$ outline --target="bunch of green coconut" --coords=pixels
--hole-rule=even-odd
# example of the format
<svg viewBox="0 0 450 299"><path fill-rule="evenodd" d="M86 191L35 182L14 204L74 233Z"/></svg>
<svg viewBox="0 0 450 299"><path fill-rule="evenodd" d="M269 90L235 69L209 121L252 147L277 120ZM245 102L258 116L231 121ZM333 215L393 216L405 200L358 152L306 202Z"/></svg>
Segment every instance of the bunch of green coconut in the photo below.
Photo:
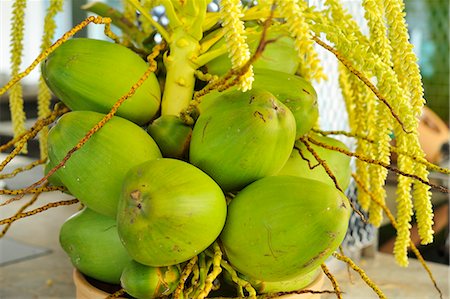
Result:
<svg viewBox="0 0 450 299"><path fill-rule="evenodd" d="M201 100L193 126L184 123L178 115L161 115L162 81L169 80L152 73L135 94L124 102L113 117L80 148L49 179L51 184L63 186L83 204L83 209L68 219L61 228L60 242L75 267L86 276L108 283L120 285L131 296L138 298L170 297L176 288L185 265L193 258L211 250L213 243L221 249L224 259L242 279L250 282L259 293L289 291L303 288L315 278L321 270L320 266L342 242L346 232L351 209L348 201L300 138L306 134L323 143L345 148L342 142L310 131L318 119L317 95L311 84L295 74L298 64L295 51L290 40L281 38L268 46L262 57L254 65L255 79L251 90L243 92L234 87L221 92L213 90ZM54 51L43 64L42 71L49 88L71 111L60 117L49 132L47 172L61 162L67 154L110 110L115 102L130 90L148 68L148 63L140 56L124 46L105 41L74 37ZM309 147L327 163L343 190L348 185L350 177L349 158L338 152L315 145ZM230 69L229 58L223 55L203 66L205 71L219 76ZM217 277L223 285L232 279L221 276Z"/></svg>

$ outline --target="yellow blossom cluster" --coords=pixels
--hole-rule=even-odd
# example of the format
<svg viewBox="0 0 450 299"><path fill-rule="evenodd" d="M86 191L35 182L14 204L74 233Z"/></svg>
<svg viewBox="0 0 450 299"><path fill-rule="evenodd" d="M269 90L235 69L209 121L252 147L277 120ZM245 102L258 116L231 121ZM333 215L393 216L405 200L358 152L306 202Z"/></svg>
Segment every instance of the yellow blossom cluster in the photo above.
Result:
<svg viewBox="0 0 450 299"><path fill-rule="evenodd" d="M221 10L220 11L222 18L222 25L225 31L225 38L229 55L231 59L232 68L235 69L243 66L250 58L250 52L248 44L246 42L245 27L243 21L241 20L244 15L242 11L242 5L240 0L222 0L220 3ZM244 91L251 89L253 78L253 69L251 66L245 75L242 76L240 83L240 89Z"/></svg>
<svg viewBox="0 0 450 299"><path fill-rule="evenodd" d="M53 37L55 32L56 26L54 18L56 14L62 10L63 4L63 0L51 0L44 21L44 33L42 38L41 49L42 52L51 46ZM42 119L48 117L51 113L50 105L51 97L51 93L44 80L41 75L39 79L38 96L38 118ZM44 127L39 133L39 137L40 155L43 160L47 157L47 142L48 128Z"/></svg>
<svg viewBox="0 0 450 299"><path fill-rule="evenodd" d="M417 134L418 118L421 114L424 103L422 81L415 54L413 52L413 46L408 42L409 37L403 11L404 7L403 2L396 0L384 0L386 12L386 19L389 29L389 39L391 43L393 51L392 57L394 70L398 74L399 82L408 95L410 107L412 112L409 113L412 117L411 121L414 128L413 133L405 136L406 142L404 149L414 156L423 158L425 155L420 147ZM421 183L414 182L414 189L413 194L416 217L419 229L419 234L423 244L431 243L433 239L432 220L432 208L430 199L431 195L428 186ZM426 167L422 164L415 165L414 163L410 162L409 170L414 172L423 179L427 179L428 173ZM399 132L398 135L404 135L404 132Z"/></svg>
<svg viewBox="0 0 450 299"><path fill-rule="evenodd" d="M316 79L318 80L326 78L319 60L317 53L313 47L314 43L311 39L310 27L305 19L304 12L307 7L306 1L290 0L277 1L281 15L285 18L291 35L295 40L295 46L299 56L300 64L298 72L299 74L309 80Z"/></svg>
<svg viewBox="0 0 450 299"><path fill-rule="evenodd" d="M11 56L11 77L13 77L19 73L19 69L22 61L24 30L24 21L26 5L27 4L26 0L16 0L13 4L12 20L11 25L11 46L10 50ZM24 110L23 95L22 84L17 84L11 88L9 97L10 99L10 107L14 136L18 136L26 131L25 124L26 116ZM24 147L23 152L27 153L26 147Z"/></svg>
<svg viewBox="0 0 450 299"><path fill-rule="evenodd" d="M338 52L366 77L374 83L387 102L389 107L369 95L364 101L357 101L359 96L349 95L348 85L351 80L340 80L345 97L352 97L346 102L354 106L350 110L349 116L353 129L366 135L373 143L368 145L366 141L359 141L357 150L369 157L388 164L390 160L390 134L394 134L397 148L405 154L399 154L397 165L402 172L415 174L426 181L428 173L425 165L415 162L412 157L424 158L424 155L417 138L418 114L423 104L421 85L416 60L409 42L401 2L397 0L367 0L363 2L370 35L364 38L359 28L351 18L350 14L343 9L340 1L328 0L328 16L312 15L315 20L314 30L318 33L324 33L329 41L333 43ZM398 231L394 251L398 264L407 266L407 250L410 238L409 230L413 212L413 203L423 245L432 241L432 220L433 216L428 185L403 176L399 176L396 202L398 209L397 215ZM384 185L388 171L377 165L364 166L358 161L358 173L364 183L368 185L372 194L376 194L381 203L384 203L385 192ZM381 222L381 210L378 206L367 203L367 197L363 196L360 199L363 207L369 206L370 221L378 226ZM372 92L367 89L357 89L359 93L366 94ZM389 115L394 113L399 117L395 120ZM361 121L368 121L367 127L362 125ZM414 185L414 191L411 198L411 189Z"/></svg>
<svg viewBox="0 0 450 299"><path fill-rule="evenodd" d="M362 4L365 9L365 17L368 24L370 35L370 45L376 55L378 55L383 63L391 66L391 46L387 37L387 28L384 21L383 5L380 0L365 0ZM390 161L390 137L391 119L389 116L389 112L383 104L376 102L376 98L373 96L370 101L375 102L376 107L373 111L373 117L376 125L372 126L370 131L368 131L368 137L373 140L377 140L377 144L373 144L369 152L373 153L373 158L388 164ZM385 203L386 192L384 188L384 183L388 174L387 169L378 165L369 165L370 181L369 186L372 193L377 195L381 203ZM371 204L369 208L370 221L376 226L380 226L383 218L381 205L375 204ZM378 86L384 86L384 82L379 82Z"/></svg>

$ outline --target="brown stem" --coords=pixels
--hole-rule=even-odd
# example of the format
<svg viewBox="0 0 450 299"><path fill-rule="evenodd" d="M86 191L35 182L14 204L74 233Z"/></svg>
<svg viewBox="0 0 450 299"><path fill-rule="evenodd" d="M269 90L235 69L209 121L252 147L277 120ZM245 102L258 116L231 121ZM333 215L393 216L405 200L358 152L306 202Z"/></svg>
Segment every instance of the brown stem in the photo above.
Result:
<svg viewBox="0 0 450 299"><path fill-rule="evenodd" d="M302 159L303 160L308 163L308 166L310 170L312 170L318 166L321 164L319 163L318 163L314 165L313 166L311 162L308 158L307 159L304 155L301 149L295 145L294 144L294 149L296 149Z"/></svg>
<svg viewBox="0 0 450 299"><path fill-rule="evenodd" d="M11 190L5 189L1 189L0 191L0 195L17 195L26 193L27 194L32 194L48 192L57 191L61 191L63 192L68 190L65 187L61 186L45 186L37 188L27 190L27 188ZM10 199L5 202L0 204L0 206L4 206L14 201L14 200Z"/></svg>
<svg viewBox="0 0 450 299"><path fill-rule="evenodd" d="M449 193L449 189L443 186L434 184L418 176L413 174L407 173L401 170L386 163L367 157L357 153L354 153L339 147L326 144L316 140L308 136L307 138L309 142L319 146L325 148L332 150L338 151L348 156L358 158L358 159L367 163L379 165L400 175L418 180L420 182L438 190L443 193Z"/></svg>
<svg viewBox="0 0 450 299"><path fill-rule="evenodd" d="M35 137L40 130L44 127L54 122L56 118L70 110L67 107L63 106L60 103L56 104L52 114L45 118L39 120L27 131L16 137L12 139L6 143L0 146L0 152L1 152L11 147L15 144L23 139L28 140Z"/></svg>
<svg viewBox="0 0 450 299"><path fill-rule="evenodd" d="M342 299L342 293L340 289L336 279L335 278L332 274L327 267L325 263L324 262L321 266L322 270L328 278L332 284L335 291L336 295L338 299Z"/></svg>
<svg viewBox="0 0 450 299"><path fill-rule="evenodd" d="M119 298L119 297L124 295L125 294L125 290L123 288L107 296L105 299Z"/></svg>
<svg viewBox="0 0 450 299"><path fill-rule="evenodd" d="M425 158L415 156L407 152L399 150L396 146L390 145L390 150L395 153L403 155L417 162L425 165L428 169L439 172L445 174L450 174L450 169L444 168L427 161ZM358 133L337 130L335 131L324 131L320 130L312 129L313 132L323 135L342 135L348 137L364 140L370 143L376 143L378 142L368 137Z"/></svg>

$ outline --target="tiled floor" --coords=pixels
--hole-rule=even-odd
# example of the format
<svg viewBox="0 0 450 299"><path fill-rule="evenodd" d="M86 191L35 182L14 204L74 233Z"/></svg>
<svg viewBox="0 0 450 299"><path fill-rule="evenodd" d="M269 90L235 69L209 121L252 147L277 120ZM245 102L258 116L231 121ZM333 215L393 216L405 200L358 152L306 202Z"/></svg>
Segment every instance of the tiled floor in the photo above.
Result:
<svg viewBox="0 0 450 299"><path fill-rule="evenodd" d="M72 272L72 267L69 260L66 255L59 246L58 237L59 228L65 219L77 211L78 205L54 208L37 215L17 221L12 226L5 237L30 246L36 246L40 248L50 249L49 253L36 257L13 263L0 267L0 298L4 299L47 298L53 298L57 299L70 298L74 298L75 292L71 276ZM48 202L61 200L68 197L60 194L55 194L39 200L31 209L39 206L44 205ZM14 204L0 209L0 215L2 219L13 214L20 204ZM0 255L7 254L0 246Z"/></svg>

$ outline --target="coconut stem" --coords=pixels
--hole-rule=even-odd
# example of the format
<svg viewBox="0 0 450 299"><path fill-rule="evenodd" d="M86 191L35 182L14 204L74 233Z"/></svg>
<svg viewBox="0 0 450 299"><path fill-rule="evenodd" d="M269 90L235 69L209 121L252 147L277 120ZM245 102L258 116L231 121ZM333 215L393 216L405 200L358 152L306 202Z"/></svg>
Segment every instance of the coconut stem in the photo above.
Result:
<svg viewBox="0 0 450 299"><path fill-rule="evenodd" d="M182 111L188 107L193 96L195 81L195 72L197 68L196 64L193 63L193 58L197 56L200 50L199 42L186 33L183 27L179 27L174 32L172 36L172 40L169 45L170 50L170 54L164 57L164 63L167 70L166 83L165 82L164 92L161 104L161 115L179 115L181 111Z"/></svg>

